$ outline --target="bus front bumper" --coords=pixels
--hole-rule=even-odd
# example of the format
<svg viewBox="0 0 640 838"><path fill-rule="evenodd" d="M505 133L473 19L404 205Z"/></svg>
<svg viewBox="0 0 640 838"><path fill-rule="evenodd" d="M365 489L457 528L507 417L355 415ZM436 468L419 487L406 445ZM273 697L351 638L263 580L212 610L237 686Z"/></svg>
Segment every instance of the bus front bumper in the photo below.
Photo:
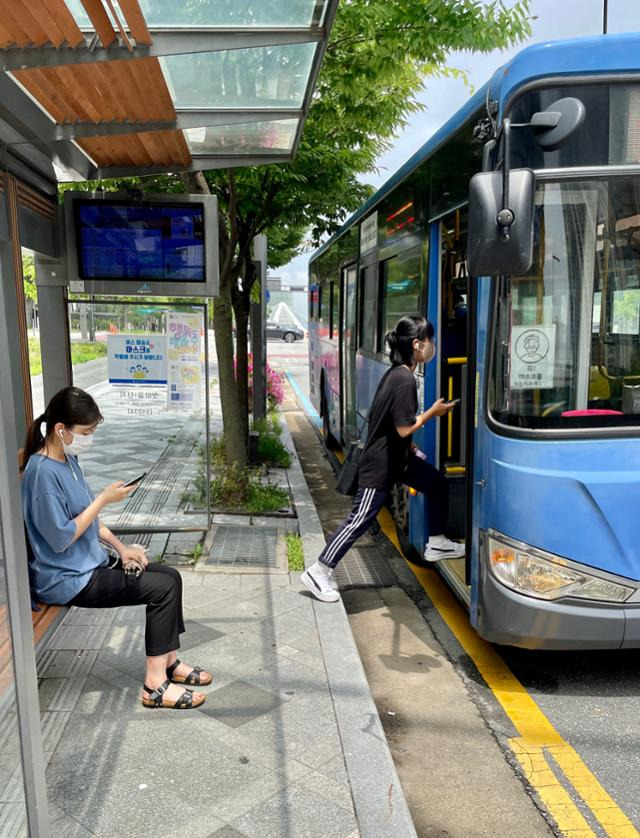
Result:
<svg viewBox="0 0 640 838"><path fill-rule="evenodd" d="M479 634L489 642L531 649L553 649L558 650L640 648L640 604L630 605L617 605L584 601L548 601L526 596L508 589L497 581L485 566L480 575L476 628Z"/></svg>

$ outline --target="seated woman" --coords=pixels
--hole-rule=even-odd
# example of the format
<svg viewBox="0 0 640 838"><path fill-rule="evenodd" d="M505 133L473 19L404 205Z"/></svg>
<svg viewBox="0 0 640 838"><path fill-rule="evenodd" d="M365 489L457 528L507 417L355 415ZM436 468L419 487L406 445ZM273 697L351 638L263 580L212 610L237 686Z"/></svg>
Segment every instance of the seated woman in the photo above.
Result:
<svg viewBox="0 0 640 838"><path fill-rule="evenodd" d="M205 686L211 683L213 676L197 667L191 668L178 660L179 634L184 632L181 575L173 568L147 562L144 549L125 545L98 519L104 506L123 501L137 486L126 487L122 481L111 484L95 497L88 486L76 456L90 448L98 424L104 419L90 394L74 387L66 387L52 398L44 413L36 419L28 431L23 460L22 498L24 518L34 558L31 565L32 581L36 594L43 603L74 605L87 608L110 608L125 605L146 604L146 672L142 697L143 706L182 709L196 708L205 701L204 693L185 690L175 685ZM99 539L112 546L121 558L114 567ZM47 426L44 437L41 428L43 422Z"/></svg>

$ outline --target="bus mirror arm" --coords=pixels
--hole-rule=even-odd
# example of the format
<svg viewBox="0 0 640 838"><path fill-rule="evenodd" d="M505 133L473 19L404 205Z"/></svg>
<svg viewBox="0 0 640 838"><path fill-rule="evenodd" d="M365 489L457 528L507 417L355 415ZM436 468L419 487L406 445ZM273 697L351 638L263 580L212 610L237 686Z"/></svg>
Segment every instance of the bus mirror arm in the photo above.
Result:
<svg viewBox="0 0 640 838"><path fill-rule="evenodd" d="M513 211L509 208L509 170L510 134L511 124L509 119L505 118L502 125L503 141L502 195L501 208L496 217L496 222L500 230L500 240L506 243L510 238L510 230L514 222L515 218Z"/></svg>

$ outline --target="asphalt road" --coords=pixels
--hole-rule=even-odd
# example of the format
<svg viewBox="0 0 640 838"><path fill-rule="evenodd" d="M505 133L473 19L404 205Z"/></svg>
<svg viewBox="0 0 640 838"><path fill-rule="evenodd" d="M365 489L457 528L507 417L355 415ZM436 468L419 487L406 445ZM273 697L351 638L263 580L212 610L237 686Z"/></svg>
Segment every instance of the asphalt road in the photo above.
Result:
<svg viewBox="0 0 640 838"><path fill-rule="evenodd" d="M590 810L591 800L585 804L562 776L561 781L592 831L580 835L625 836L640 835L640 702L640 650L597 652L536 652L504 647L493 647L541 710L562 739L575 750L587 768L619 808L619 820L629 819L630 824L602 828ZM456 640L446 628L435 607L425 609L424 618L444 645L460 676L467 684L481 714L494 735L496 748L501 748L509 760L507 742L513 731L494 695ZM289 372L304 393L308 395L308 366L305 342L270 352L270 363L275 367ZM610 804L605 801L599 813Z"/></svg>

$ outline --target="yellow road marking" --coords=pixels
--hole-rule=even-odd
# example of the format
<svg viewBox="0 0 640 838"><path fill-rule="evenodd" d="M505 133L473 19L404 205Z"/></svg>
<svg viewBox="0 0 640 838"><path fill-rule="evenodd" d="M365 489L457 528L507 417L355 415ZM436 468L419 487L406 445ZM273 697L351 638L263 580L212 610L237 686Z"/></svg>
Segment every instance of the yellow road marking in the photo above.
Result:
<svg viewBox="0 0 640 838"><path fill-rule="evenodd" d="M496 651L475 632L459 602L434 570L411 565L412 570L442 617L469 656L510 719L519 735L509 742L530 783L534 787L563 834L575 838L585 838L594 834L579 809L549 766L547 755L551 756L577 794L592 813L608 836L612 838L637 838L640 833L608 794L577 753L562 737ZM402 555L393 520L388 510L383 509L377 518L384 533Z"/></svg>
<svg viewBox="0 0 640 838"><path fill-rule="evenodd" d="M508 741L520 764L527 780L536 790L547 810L551 812L561 833L572 838L590 838L594 833L578 809L568 793L559 782L547 762L542 748L536 746L532 747L525 745L522 739L514 738Z"/></svg>

